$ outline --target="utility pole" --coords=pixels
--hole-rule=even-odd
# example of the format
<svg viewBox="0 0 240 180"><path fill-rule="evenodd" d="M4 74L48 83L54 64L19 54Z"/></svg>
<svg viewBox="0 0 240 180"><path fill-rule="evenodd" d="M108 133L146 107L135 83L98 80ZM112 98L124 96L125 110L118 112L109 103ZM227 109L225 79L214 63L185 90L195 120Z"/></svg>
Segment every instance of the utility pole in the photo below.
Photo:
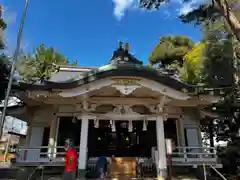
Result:
<svg viewBox="0 0 240 180"><path fill-rule="evenodd" d="M13 57L12 62L10 75L7 89L5 97L3 110L0 123L0 139L2 136L3 131L3 127L5 120L6 112L8 104L8 102L11 90L14 74L16 66L16 61L17 61L20 49L22 35L24 27L24 24L27 12L29 1L30 0L25 0L25 5L23 14L21 19L21 23L19 29L17 37L17 42L15 51Z"/></svg>

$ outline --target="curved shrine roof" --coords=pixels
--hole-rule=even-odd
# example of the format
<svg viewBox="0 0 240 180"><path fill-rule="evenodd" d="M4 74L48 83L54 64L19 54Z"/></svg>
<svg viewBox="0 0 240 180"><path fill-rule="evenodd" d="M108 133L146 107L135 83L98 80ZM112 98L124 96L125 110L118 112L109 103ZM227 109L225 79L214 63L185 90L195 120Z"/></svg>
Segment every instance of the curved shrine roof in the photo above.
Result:
<svg viewBox="0 0 240 180"><path fill-rule="evenodd" d="M191 92L195 92L197 86L192 86L184 83L175 78L171 77L171 76L153 68L143 65L142 61L139 60L129 52L129 44L125 43L125 48L122 48L122 43L120 42L119 48L115 51L113 53L112 57L107 65L97 68L90 68L84 67L80 68L75 67L65 67L68 71L60 72L54 75L55 78L50 78L50 80L45 80L41 83L35 84L20 83L14 87L18 89L36 89L34 90L40 89L44 90L61 89L68 89L75 88L82 85L98 80L109 77L114 77L118 76L127 77L129 76L134 77L138 77L152 80L165 85L171 88L181 91ZM69 68L73 70L69 71ZM66 76L70 78L66 79Z"/></svg>
<svg viewBox="0 0 240 180"><path fill-rule="evenodd" d="M81 72L79 76L76 76L67 80L59 81L58 82L50 81L45 80L45 81L39 84L35 84L19 83L19 87L25 89L40 89L44 90L59 89L68 89L75 88L82 85L98 80L109 77L114 77L118 76L125 77L138 77L152 80L165 85L174 89L181 91L185 90L188 92L194 92L197 86L194 86L186 84L166 74L164 74L156 70L156 69L141 65L131 64L119 64L115 65L109 64L96 69L93 69L89 71L82 73Z"/></svg>

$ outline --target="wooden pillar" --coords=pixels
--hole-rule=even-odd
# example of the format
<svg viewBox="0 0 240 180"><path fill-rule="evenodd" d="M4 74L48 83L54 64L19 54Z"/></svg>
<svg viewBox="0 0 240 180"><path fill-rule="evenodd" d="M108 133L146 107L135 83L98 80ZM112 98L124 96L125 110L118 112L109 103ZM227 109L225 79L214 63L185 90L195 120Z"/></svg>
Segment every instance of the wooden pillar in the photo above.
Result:
<svg viewBox="0 0 240 180"><path fill-rule="evenodd" d="M28 119L27 128L28 128L27 130L26 139L24 145L24 147L29 147L32 133L32 127L34 116L34 114L35 110L34 112L33 108L26 107L26 110ZM24 150L23 155L23 159L20 160L27 160L27 155L28 151L26 150ZM22 152L19 153L21 154L20 157L22 154Z"/></svg>
<svg viewBox="0 0 240 180"><path fill-rule="evenodd" d="M55 152L56 146L55 148L56 144L56 135L58 122L58 118L55 116L53 116L51 121L50 130L49 140L48 147L48 156L50 159L56 157L55 155L57 155L53 152Z"/></svg>
<svg viewBox="0 0 240 180"><path fill-rule="evenodd" d="M184 131L183 120L181 116L180 118L176 120L177 137L178 142L178 146L181 147L185 147L186 143L185 142L185 138Z"/></svg>
<svg viewBox="0 0 240 180"><path fill-rule="evenodd" d="M88 116L82 116L81 122L80 143L79 152L78 169L78 174L79 178L85 177L87 161L87 149L88 137L89 121Z"/></svg>
<svg viewBox="0 0 240 180"><path fill-rule="evenodd" d="M165 179L167 175L167 166L166 153L165 140L164 131L164 127L163 116L158 114L156 122L157 140L157 147L158 151L157 164L157 171L158 179Z"/></svg>
<svg viewBox="0 0 240 180"><path fill-rule="evenodd" d="M57 144L58 140L59 128L60 119L59 118L55 118L57 119L57 123L55 135L54 149L53 152L53 158L56 158L57 152Z"/></svg>

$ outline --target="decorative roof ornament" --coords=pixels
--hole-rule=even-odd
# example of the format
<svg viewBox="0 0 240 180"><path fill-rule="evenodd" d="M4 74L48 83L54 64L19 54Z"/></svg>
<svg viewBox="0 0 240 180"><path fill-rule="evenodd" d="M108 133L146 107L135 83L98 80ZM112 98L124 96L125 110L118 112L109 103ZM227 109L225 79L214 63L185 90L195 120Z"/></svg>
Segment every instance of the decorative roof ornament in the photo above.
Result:
<svg viewBox="0 0 240 180"><path fill-rule="evenodd" d="M121 40L119 43L119 49L122 49L123 43Z"/></svg>
<svg viewBox="0 0 240 180"><path fill-rule="evenodd" d="M128 51L129 53L130 47L129 43L126 43L124 49L127 53Z"/></svg>
<svg viewBox="0 0 240 180"><path fill-rule="evenodd" d="M0 16L1 20L3 17L3 13L4 9L3 11L3 7L4 6L0 5Z"/></svg>
<svg viewBox="0 0 240 180"><path fill-rule="evenodd" d="M129 43L125 43L124 48L123 50L123 42L119 42L119 47L118 49L114 51L113 55L110 61L110 64L114 65L123 64L135 64L142 65L143 63L143 62L139 60L130 53L129 52L130 47Z"/></svg>

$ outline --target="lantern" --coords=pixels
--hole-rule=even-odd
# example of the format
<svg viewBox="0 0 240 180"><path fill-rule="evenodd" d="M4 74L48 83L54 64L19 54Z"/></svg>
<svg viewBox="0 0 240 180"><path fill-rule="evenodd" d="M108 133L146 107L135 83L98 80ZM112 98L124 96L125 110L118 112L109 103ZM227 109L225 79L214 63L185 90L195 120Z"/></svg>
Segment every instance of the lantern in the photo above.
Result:
<svg viewBox="0 0 240 180"><path fill-rule="evenodd" d="M147 131L147 123L148 123L145 119L143 122L143 131Z"/></svg>
<svg viewBox="0 0 240 180"><path fill-rule="evenodd" d="M128 132L132 132L133 131L133 127L132 120L130 120L128 124Z"/></svg>
<svg viewBox="0 0 240 180"><path fill-rule="evenodd" d="M95 120L94 121L94 128L99 128L99 120L97 119Z"/></svg>
<svg viewBox="0 0 240 180"><path fill-rule="evenodd" d="M112 132L116 132L115 121L112 120L110 121Z"/></svg>

